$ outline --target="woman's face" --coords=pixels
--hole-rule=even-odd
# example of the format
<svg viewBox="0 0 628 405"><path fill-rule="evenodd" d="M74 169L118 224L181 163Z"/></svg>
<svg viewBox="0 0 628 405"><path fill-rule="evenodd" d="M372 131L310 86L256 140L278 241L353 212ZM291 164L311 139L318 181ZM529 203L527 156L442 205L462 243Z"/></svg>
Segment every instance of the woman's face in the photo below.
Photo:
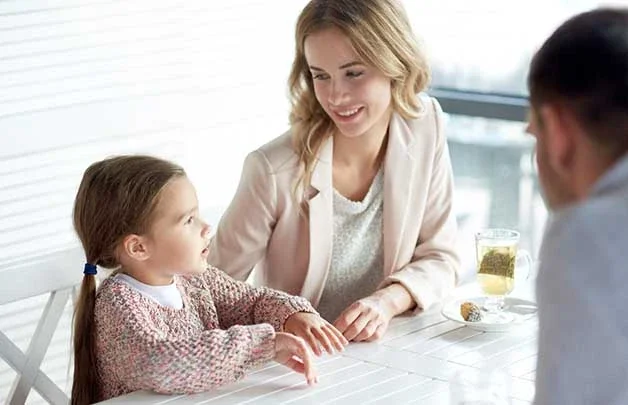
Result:
<svg viewBox="0 0 628 405"><path fill-rule="evenodd" d="M379 70L362 62L353 47L348 37L337 28L328 28L307 36L304 43L305 56L313 79L315 93L317 100L336 125L341 134L347 137L357 137L370 133L376 133L387 130L391 112L391 81Z"/></svg>

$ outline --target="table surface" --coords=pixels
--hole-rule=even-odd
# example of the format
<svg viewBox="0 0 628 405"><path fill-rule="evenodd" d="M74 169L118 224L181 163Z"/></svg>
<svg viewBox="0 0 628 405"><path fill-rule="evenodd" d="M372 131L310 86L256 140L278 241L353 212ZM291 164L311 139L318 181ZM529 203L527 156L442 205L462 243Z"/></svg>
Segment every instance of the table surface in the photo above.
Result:
<svg viewBox="0 0 628 405"><path fill-rule="evenodd" d="M417 316L402 316L392 319L388 332L380 341L372 343L352 343L341 354L321 356L315 360L320 382L312 387L306 385L304 377L276 363L270 363L238 382L203 394L166 396L144 391L136 392L104 402L106 404L219 404L276 404L283 403L306 404L419 404L449 404L449 385L459 371L467 370L471 373L497 368L505 372L510 379L512 405L528 405L533 401L537 351L537 318L533 317L505 332L498 333L477 331L442 317L440 304ZM477 286L472 284L457 289L450 299L477 295ZM512 296L533 299L532 289L527 286L514 291Z"/></svg>

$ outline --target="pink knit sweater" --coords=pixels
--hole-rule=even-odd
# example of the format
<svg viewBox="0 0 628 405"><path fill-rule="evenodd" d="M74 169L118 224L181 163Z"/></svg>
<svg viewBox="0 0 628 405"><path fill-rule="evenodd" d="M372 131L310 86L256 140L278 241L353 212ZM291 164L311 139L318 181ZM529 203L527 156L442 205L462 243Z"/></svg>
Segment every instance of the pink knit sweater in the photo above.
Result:
<svg viewBox="0 0 628 405"><path fill-rule="evenodd" d="M175 281L182 295L184 306L178 310L162 306L125 283L112 277L106 278L98 289L95 306L97 368L100 381L101 400L144 389L165 393L195 393L205 391L241 379L248 371L274 358L274 333L282 328L284 321L295 312L316 312L307 300L266 288L255 288L245 283L234 280L220 270L209 268L205 273L191 277L176 277Z"/></svg>

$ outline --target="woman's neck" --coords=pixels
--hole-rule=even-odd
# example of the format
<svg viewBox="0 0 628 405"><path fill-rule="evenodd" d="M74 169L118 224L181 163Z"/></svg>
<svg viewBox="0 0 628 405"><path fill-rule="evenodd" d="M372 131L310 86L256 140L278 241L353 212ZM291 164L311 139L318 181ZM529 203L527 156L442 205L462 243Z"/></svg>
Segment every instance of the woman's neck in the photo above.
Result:
<svg viewBox="0 0 628 405"><path fill-rule="evenodd" d="M387 119L383 119L366 133L354 138L346 137L340 134L335 135L333 147L333 160L334 166L338 166L351 167L363 169L375 169L379 167L385 155L388 136L388 130L390 119L388 115Z"/></svg>

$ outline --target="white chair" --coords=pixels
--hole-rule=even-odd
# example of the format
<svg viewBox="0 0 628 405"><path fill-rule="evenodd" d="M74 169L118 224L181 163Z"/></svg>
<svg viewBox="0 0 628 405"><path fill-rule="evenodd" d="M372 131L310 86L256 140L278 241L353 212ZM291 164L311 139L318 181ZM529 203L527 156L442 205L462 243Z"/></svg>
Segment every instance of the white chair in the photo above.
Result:
<svg viewBox="0 0 628 405"><path fill-rule="evenodd" d="M48 376L41 371L40 367L68 300L73 294L74 289L82 280L82 267L84 260L84 255L81 249L75 248L69 250L23 261L4 268L0 267L0 306L49 293L49 297L27 351L23 352L0 330L0 357L8 363L17 373L8 396L7 404L13 405L24 404L32 387L48 402L57 405L67 405L70 398Z"/></svg>

